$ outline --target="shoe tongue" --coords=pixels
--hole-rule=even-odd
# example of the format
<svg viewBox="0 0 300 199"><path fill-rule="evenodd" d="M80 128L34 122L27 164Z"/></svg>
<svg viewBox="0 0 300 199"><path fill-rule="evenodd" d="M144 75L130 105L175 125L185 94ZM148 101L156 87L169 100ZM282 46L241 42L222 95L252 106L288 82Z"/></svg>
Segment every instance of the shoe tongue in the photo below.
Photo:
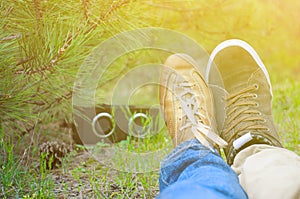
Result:
<svg viewBox="0 0 300 199"><path fill-rule="evenodd" d="M256 68L253 69L253 67L245 65L242 69L233 71L228 70L228 73L226 70L226 75L225 73L223 77L224 81L224 87L225 87L227 92L230 93L234 93L239 91L249 86L249 83L251 83L251 77L253 73L254 73Z"/></svg>

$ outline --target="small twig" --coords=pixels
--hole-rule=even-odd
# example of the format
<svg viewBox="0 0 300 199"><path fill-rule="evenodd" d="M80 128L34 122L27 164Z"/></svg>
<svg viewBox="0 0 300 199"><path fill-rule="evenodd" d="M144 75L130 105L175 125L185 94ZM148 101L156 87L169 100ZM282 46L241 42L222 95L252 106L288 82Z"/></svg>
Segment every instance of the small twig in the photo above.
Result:
<svg viewBox="0 0 300 199"><path fill-rule="evenodd" d="M39 119L40 115L38 115L34 124L30 129L30 131L34 132L33 133L31 137L30 138L30 142L27 148L25 149L23 154L20 160L21 164L25 159L25 155L29 153L30 150L33 145L34 141L33 137L35 137L36 128L39 122Z"/></svg>
<svg viewBox="0 0 300 199"><path fill-rule="evenodd" d="M37 21L39 22L42 16L42 13L40 4L40 0L33 0L34 7L36 12Z"/></svg>
<svg viewBox="0 0 300 199"><path fill-rule="evenodd" d="M11 35L0 39L1 42L7 41L15 39L22 37L22 34L14 34L16 35Z"/></svg>
<svg viewBox="0 0 300 199"><path fill-rule="evenodd" d="M28 100L24 102L28 102L26 103L31 104L41 106L45 105L45 102L39 101L34 101L33 101Z"/></svg>
<svg viewBox="0 0 300 199"><path fill-rule="evenodd" d="M33 98L37 96L38 94L36 93L33 94L29 97ZM44 94L48 93L48 91L44 91L40 93L39 93L40 95L44 95ZM39 92L40 86L39 88L38 86L37 92Z"/></svg>
<svg viewBox="0 0 300 199"><path fill-rule="evenodd" d="M65 99L67 100L71 98L72 96L72 91L70 91L66 94L56 98L50 103L49 102L47 106L42 108L43 109L38 109L37 111L33 111L33 113L37 113L48 109L53 105L57 103L61 103L62 100Z"/></svg>
<svg viewBox="0 0 300 199"><path fill-rule="evenodd" d="M33 55L32 57L26 58L21 60L17 62L15 66L23 65L25 63L34 59Z"/></svg>
<svg viewBox="0 0 300 199"><path fill-rule="evenodd" d="M99 20L102 21L104 20L110 15L114 12L130 2L132 0L124 0L120 1L116 3L115 4L115 0L111 5L110 8L103 14L100 16Z"/></svg>
<svg viewBox="0 0 300 199"><path fill-rule="evenodd" d="M82 0L83 13L85 18L87 22L88 23L89 23L89 19L88 8L89 0Z"/></svg>

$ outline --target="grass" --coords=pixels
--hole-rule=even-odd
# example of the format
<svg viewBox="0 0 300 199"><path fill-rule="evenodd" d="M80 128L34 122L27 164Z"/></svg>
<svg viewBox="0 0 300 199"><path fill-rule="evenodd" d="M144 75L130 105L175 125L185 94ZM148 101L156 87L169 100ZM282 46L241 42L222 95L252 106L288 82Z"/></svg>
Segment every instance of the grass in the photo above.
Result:
<svg viewBox="0 0 300 199"><path fill-rule="evenodd" d="M159 193L158 184L158 180L159 174L158 170L151 170L146 172L136 173L118 171L128 160L124 160L121 152L119 156L115 156L114 161L118 163L113 166L100 163L84 150L84 147L79 147L66 158L61 168L50 171L46 169L46 164L43 160L39 163L38 159L34 158L37 154L36 146L31 146L24 151L23 155L19 155L22 141L22 138L15 140L5 134L4 128L0 128L0 185L1 193L0 198L68 198L72 197L83 198L143 198L153 198ZM276 125L284 147L300 155L300 127L297 121L300 119L300 89L300 82L291 78L273 78L273 112ZM128 151L138 153L157 150L158 148L165 149L170 147L170 141L166 133L159 133L154 136L147 136L142 139L138 139L130 137L120 142L115 146L121 151ZM99 143L96 147L90 148L96 155L107 145ZM280 74L280 71L269 69L271 78ZM141 117L140 123L144 124L144 128L150 121ZM133 155L132 162L138 162ZM24 159L30 159L31 163ZM160 130L165 132L165 129Z"/></svg>
<svg viewBox="0 0 300 199"><path fill-rule="evenodd" d="M300 114L300 100L298 96L300 95L300 91L299 89L300 83L291 79L287 79L280 82L274 84L273 92L274 91L273 111L275 122L277 125L278 131L284 146L288 149L300 155L300 128L299 124Z"/></svg>
<svg viewBox="0 0 300 199"><path fill-rule="evenodd" d="M25 54L24 58L36 57L46 59L45 63L39 64L43 60L35 59L24 65L20 64L17 69L23 70L45 65L57 55L57 51L66 50L56 68L59 72L47 77L52 77L53 86L46 81L42 84L42 90L33 101L41 100L51 104L51 111L45 111L43 118L52 124L39 129L33 129L33 133L19 138L21 125L13 119L9 124L0 122L0 198L150 198L154 198L158 192L158 182L159 172L155 170L136 174L117 170L109 165L102 165L81 147L71 153L65 160L61 168L52 170L46 170L46 163L38 158L38 142L31 143L26 141L25 137L30 140L39 140L42 136L46 139L66 137L61 129L52 128L53 119L67 113L66 108L58 107L62 100L56 98L65 93L64 77L56 74L76 73L74 65L78 65L78 60L82 61L91 49L101 40L105 38L101 33L102 27L93 33L77 35L76 24L81 22L74 22L67 17L74 19L79 17L73 15L77 11L66 7L72 14L64 16L63 6L59 6L61 1L43 1L50 4L48 8L39 10L50 16L50 23L45 23L37 34L33 17L39 14L29 6L27 1L1 1L1 13L7 17L1 18L3 30L7 27L9 32L1 32L1 38L8 36L18 36L23 26L25 38L16 41L22 43L14 46L14 40L5 42L1 39L1 73L6 85L0 92L0 106L6 105L0 116L11 115L21 121L34 117L31 113L31 109L27 108L33 91L23 89L28 82L20 76L15 80L15 71L5 70L10 66ZM193 8L179 13L178 1L168 1L160 4L156 0L148 7L150 19L157 20L162 27L170 28L185 33L195 39L207 49L211 49L219 42L229 38L240 38L245 39L255 47L267 66L272 79L274 96L273 105L274 118L284 147L300 155L300 111L299 46L299 33L298 12L299 4L296 0L286 3L271 1L213 1L209 3L205 1L183 1L183 5L187 8ZM167 148L168 144L166 137L158 135L138 140L131 137L119 143L117 147L121 150L142 153L148 151L154 151L158 148ZM113 86L112 82L106 85L102 83L114 78L127 62L123 61L119 66L111 67L107 76L101 83L105 85L99 88L99 98L108 93L106 87ZM129 28L109 28L124 23L113 18L114 23L105 22L103 26L104 32L109 32L115 29L119 31ZM133 24L144 23L144 18L136 17L136 14L128 15L132 10L122 10L128 19L140 19L129 23L131 28ZM137 62L130 57L128 66L136 66L150 57L147 53L141 54ZM75 42L67 49L62 49L62 43L73 33ZM102 7L97 4L94 8L97 12L87 12L92 23L97 23L95 18ZM144 93L136 93L135 103L147 104L147 100L143 98ZM88 2L95 3L99 1L73 1L68 1L73 8L80 9L81 2ZM124 166L125 161L122 156L115 156L118 168ZM16 14L11 15L12 7L5 5L12 5L17 4ZM4 125L12 125L12 131L5 131ZM103 145L99 144L94 150L101 152ZM103 1L108 8L115 8L109 5L109 1ZM146 88L149 94L154 90L150 87ZM135 12L144 12L146 9L139 9ZM73 80L67 87L73 87ZM33 30L32 34L27 34L28 30ZM40 76L30 76L34 80ZM103 16L115 16L109 13ZM52 98L58 103L52 104ZM20 22L24 19L24 27ZM21 97L25 99L19 104ZM86 37L95 39L85 40ZM51 91L59 89L57 93ZM83 29L81 24L78 29ZM47 45L41 44L46 41Z"/></svg>
<svg viewBox="0 0 300 199"><path fill-rule="evenodd" d="M70 198L68 197L90 198L154 198L158 191L158 172L159 160L156 158L156 170L148 169L144 172L134 173L115 170L122 168L127 162L133 162L132 168L135 169L136 164L144 160L134 160L135 156L130 160L124 158L122 153L116 155L113 160L118 163L114 165L105 165L105 162L99 162L93 158L89 152L93 152L96 156L101 149L108 146L100 142L94 147L87 147L79 146L65 159L61 168L50 171L46 169L48 164L42 154L41 161L33 157L38 157L36 146L31 146L30 150L25 155L31 159L31 163L27 163L18 155L22 147L12 141L11 142L5 134L2 128L0 136L1 141L0 150L1 154L0 161L1 171L0 169L1 178L0 182L1 198ZM169 146L168 135L165 133L160 133L152 136L149 135L142 139L137 139L131 136L116 145L120 153L124 150L136 153L142 153L159 149L163 149ZM150 122L142 119L144 126ZM22 140L23 139L17 139L21 146ZM87 153L86 149L90 150Z"/></svg>
<svg viewBox="0 0 300 199"><path fill-rule="evenodd" d="M16 152L19 146L18 144L7 138L2 127L0 138L0 149L1 153L0 160L0 164L1 168L0 173L0 180L1 198L55 198L59 197L64 198L73 197L118 198L153 198L158 192L158 172L154 171L137 174L124 172L119 172L113 169L100 164L88 154L82 150L74 151L65 161L61 169L50 171L46 170L45 164L41 163L39 169L33 169L32 164L24 164L22 157L18 156ZM300 101L298 97L300 93L299 89L300 83L290 79L273 82L274 101L273 99L273 114L283 143L286 148L300 155L300 144L299 137L300 128L297 122L300 117ZM136 140L125 140L119 144L121 148L142 152L149 149L150 145L153 151L153 143L162 141L163 137L155 137L150 140L146 138L142 148L139 148ZM57 176L59 172L62 176L62 181L58 181L52 176ZM26 155L31 156L34 151L33 149Z"/></svg>
<svg viewBox="0 0 300 199"><path fill-rule="evenodd" d="M13 142L5 136L3 127L0 131L0 154L1 152L0 161L0 187L1 191L0 198L53 198L54 196L52 192L53 183L50 176L49 177L49 172L46 168L46 164L42 161L41 162L40 168L38 171L31 166L35 165L26 163L26 158L31 155L32 151L24 151L23 157L17 156L17 151L19 146L18 143Z"/></svg>

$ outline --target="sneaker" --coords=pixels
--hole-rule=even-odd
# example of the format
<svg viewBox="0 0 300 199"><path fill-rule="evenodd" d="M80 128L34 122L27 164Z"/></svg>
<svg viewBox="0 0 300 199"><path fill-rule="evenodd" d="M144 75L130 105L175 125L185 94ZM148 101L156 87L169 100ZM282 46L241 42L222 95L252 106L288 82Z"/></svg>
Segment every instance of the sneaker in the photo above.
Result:
<svg viewBox="0 0 300 199"><path fill-rule="evenodd" d="M273 121L272 110L272 89L268 72L257 54L251 46L245 42L237 39L233 39L222 42L214 49L211 55L207 66L206 75L206 80L212 87L214 97L218 103L216 112L223 117L217 117L217 123L220 130L221 128L221 137L228 142L228 147L224 150L228 164L232 164L237 153L247 147L254 144L266 144L274 146L282 147L282 146ZM212 74L212 67L217 68L223 81L216 80L219 74ZM212 82L223 82L216 85Z"/></svg>
<svg viewBox="0 0 300 199"><path fill-rule="evenodd" d="M196 66L196 62L189 56L185 54L176 54L169 56L165 63L165 66L161 74L160 92L159 93L161 106L164 111L166 124L174 145L176 146L187 140L197 139L205 146L214 151L216 146L224 147L228 144L216 134L216 125L213 112L212 96L208 87L208 86L203 77L199 72Z"/></svg>

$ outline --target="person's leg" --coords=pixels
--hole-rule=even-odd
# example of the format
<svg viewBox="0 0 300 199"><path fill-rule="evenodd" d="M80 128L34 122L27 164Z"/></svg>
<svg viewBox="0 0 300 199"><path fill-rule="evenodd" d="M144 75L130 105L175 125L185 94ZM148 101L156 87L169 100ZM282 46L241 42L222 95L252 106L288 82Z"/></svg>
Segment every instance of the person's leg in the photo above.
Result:
<svg viewBox="0 0 300 199"><path fill-rule="evenodd" d="M225 147L228 143L220 138L215 125L213 101L207 84L195 65L195 61L189 56L182 54L176 54L169 57L166 62L165 67L161 74L160 101L161 106L164 112L166 124L174 145L178 147L161 163L160 189L161 192L158 198L163 199L174 199L213 198L248 198L239 184L237 176L233 171L216 152L215 148L220 146Z"/></svg>
<svg viewBox="0 0 300 199"><path fill-rule="evenodd" d="M232 167L239 176L240 182L250 198L261 199L270 198L274 199L291 198L300 198L300 157L296 154L286 149L267 145L253 145L238 153L234 160Z"/></svg>
<svg viewBox="0 0 300 199"><path fill-rule="evenodd" d="M240 40L227 40L218 45L213 51L211 55L206 77L208 78L215 77L210 81L215 98L218 103L216 107L220 117L218 117L218 125L221 130L221 137L228 142L228 146L224 151L226 155L228 164L233 164L233 168L239 175L240 182L249 197L257 199L264 198L300 198L300 158L294 153L283 148L273 120L272 109L272 88L268 72L266 68L253 48L245 42ZM220 75L210 71L213 59L219 71L223 81L214 80ZM224 92L224 98L220 93Z"/></svg>
<svg viewBox="0 0 300 199"><path fill-rule="evenodd" d="M171 154L165 158L161 165L160 178L160 190L161 192L157 199L180 199L217 198L240 199L247 198L247 196L240 185L236 174L221 157L217 152L213 152L209 149L200 144L198 140L194 139L195 140L184 141L181 145L177 146Z"/></svg>

